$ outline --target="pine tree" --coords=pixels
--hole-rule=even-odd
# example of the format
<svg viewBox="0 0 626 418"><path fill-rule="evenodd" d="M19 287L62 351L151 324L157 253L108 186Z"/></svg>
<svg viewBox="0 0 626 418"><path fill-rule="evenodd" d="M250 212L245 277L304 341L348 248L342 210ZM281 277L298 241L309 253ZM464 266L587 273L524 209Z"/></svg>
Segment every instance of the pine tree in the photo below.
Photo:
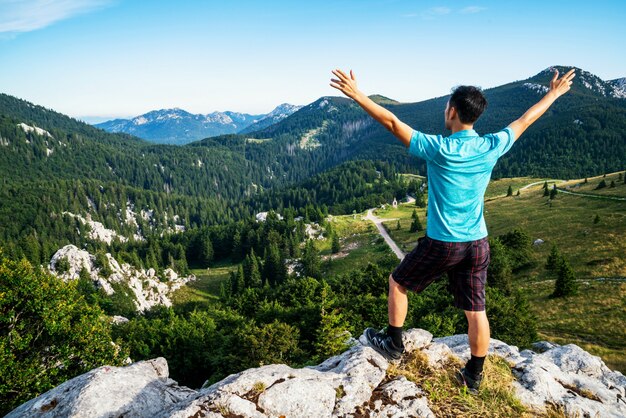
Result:
<svg viewBox="0 0 626 418"><path fill-rule="evenodd" d="M317 278L321 278L321 267L317 249L315 247L314 241L309 238L306 242L302 260L305 275L310 277Z"/></svg>
<svg viewBox="0 0 626 418"><path fill-rule="evenodd" d="M246 287L246 278L243 269L242 265L240 264L238 268L237 273L235 278L236 284L236 288L238 292L242 292Z"/></svg>
<svg viewBox="0 0 626 418"><path fill-rule="evenodd" d="M542 187L544 190L548 190L548 185L547 181L544 181L544 183Z"/></svg>
<svg viewBox="0 0 626 418"><path fill-rule="evenodd" d="M593 221L594 224L598 224L600 222L600 218L598 214L596 214Z"/></svg>
<svg viewBox="0 0 626 418"><path fill-rule="evenodd" d="M505 196L509 197L513 195L513 193L512 186L510 185L508 186L507 195Z"/></svg>
<svg viewBox="0 0 626 418"><path fill-rule="evenodd" d="M412 216L413 220L410 227L410 232L418 232L424 229L421 223L417 214L416 210L414 209Z"/></svg>
<svg viewBox="0 0 626 418"><path fill-rule="evenodd" d="M339 252L340 250L340 244L338 235L335 233L332 235L331 252L334 254Z"/></svg>
<svg viewBox="0 0 626 418"><path fill-rule="evenodd" d="M237 228L236 230L235 228L235 233L233 236L233 245L231 250L231 254L233 258L233 260L240 260L241 258L241 233L239 232L239 228Z"/></svg>
<svg viewBox="0 0 626 418"><path fill-rule="evenodd" d="M398 220L396 226L396 230L400 230L401 228L400 220Z"/></svg>
<svg viewBox="0 0 626 418"><path fill-rule="evenodd" d="M282 255L278 246L275 242L265 248L263 275L265 281L272 287L282 284L286 280L287 274L287 270Z"/></svg>
<svg viewBox="0 0 626 418"><path fill-rule="evenodd" d="M63 256L63 258L58 259L55 264L55 271L60 274L63 274L69 272L70 268L70 264L67 258Z"/></svg>
<svg viewBox="0 0 626 418"><path fill-rule="evenodd" d="M251 251L247 258L249 264L248 266L249 270L246 277L248 281L249 287L255 288L259 288L263 286L263 281L261 275L260 263L258 258L255 254L254 249L251 249Z"/></svg>
<svg viewBox="0 0 626 418"><path fill-rule="evenodd" d="M562 256L558 265L557 277L554 290L551 296L554 297L562 297L566 296L575 295L578 290L578 286L575 275L573 270L567 261L563 257Z"/></svg>
<svg viewBox="0 0 626 418"><path fill-rule="evenodd" d="M220 284L220 289L219 293L221 301L226 301L230 298L232 286L230 277L224 281L223 280Z"/></svg>
<svg viewBox="0 0 626 418"><path fill-rule="evenodd" d="M510 294L512 288L511 283L512 273L511 260L509 256L508 251L499 238L492 238L489 240L490 254L490 262L488 272L487 285L499 289L506 294Z"/></svg>
<svg viewBox="0 0 626 418"><path fill-rule="evenodd" d="M347 348L347 340L350 335L346 328L346 322L342 315L337 308L332 307L335 301L335 297L333 296L331 287L323 280L321 289L320 314L321 319L319 325L316 330L316 337L315 346L317 358L321 360L340 353Z"/></svg>
<svg viewBox="0 0 626 418"><path fill-rule="evenodd" d="M544 188L543 196L545 197L550 196L550 190L549 192L548 188Z"/></svg>
<svg viewBox="0 0 626 418"><path fill-rule="evenodd" d="M599 184L596 186L595 190L601 189L607 187L606 182L604 179L602 180L601 180Z"/></svg>
<svg viewBox="0 0 626 418"><path fill-rule="evenodd" d="M550 192L550 197L549 195L550 200L552 200L556 197L557 193L557 190L555 185L552 190Z"/></svg>
<svg viewBox="0 0 626 418"><path fill-rule="evenodd" d="M545 266L546 269L551 272L556 272L558 265L559 261L561 258L560 252L555 244L553 244L551 250L550 254L548 256Z"/></svg>
<svg viewBox="0 0 626 418"><path fill-rule="evenodd" d="M213 247L212 242L208 233L206 234L202 234L200 240L200 260L203 265L208 266L213 259L214 255L214 251Z"/></svg>
<svg viewBox="0 0 626 418"><path fill-rule="evenodd" d="M263 284L261 275L260 270L259 262L258 258L256 256L252 257L252 264L250 282L250 286L256 288L260 288Z"/></svg>
<svg viewBox="0 0 626 418"><path fill-rule="evenodd" d="M229 274L228 284L230 285L230 295L234 295L238 294L239 290L237 287L237 274L235 271L231 271Z"/></svg>
<svg viewBox="0 0 626 418"><path fill-rule="evenodd" d="M613 180L612 179L609 187L612 188L616 187L615 181Z"/></svg>
<svg viewBox="0 0 626 418"><path fill-rule="evenodd" d="M516 196L520 196L520 191L518 188L516 195Z"/></svg>

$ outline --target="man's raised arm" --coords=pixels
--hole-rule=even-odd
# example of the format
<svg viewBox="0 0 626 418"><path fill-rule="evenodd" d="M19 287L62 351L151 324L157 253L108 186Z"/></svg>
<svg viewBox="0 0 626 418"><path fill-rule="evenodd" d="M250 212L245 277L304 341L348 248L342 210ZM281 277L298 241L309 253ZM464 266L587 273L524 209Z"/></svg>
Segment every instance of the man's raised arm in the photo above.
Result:
<svg viewBox="0 0 626 418"><path fill-rule="evenodd" d="M559 97L569 90L574 76L575 76L574 69L569 70L564 76L557 80L559 70L555 69L555 72L550 84L550 89L540 101L526 111L520 118L513 122L508 126L513 130L515 138L513 139L517 140L525 130L541 116L556 100Z"/></svg>
<svg viewBox="0 0 626 418"><path fill-rule="evenodd" d="M371 116L380 123L403 143L408 147L410 143L412 132L412 128L397 118L393 113L374 102L357 88L356 79L351 69L349 78L342 70L337 69L332 71L339 79L331 79L331 86L341 91L347 96L354 100Z"/></svg>

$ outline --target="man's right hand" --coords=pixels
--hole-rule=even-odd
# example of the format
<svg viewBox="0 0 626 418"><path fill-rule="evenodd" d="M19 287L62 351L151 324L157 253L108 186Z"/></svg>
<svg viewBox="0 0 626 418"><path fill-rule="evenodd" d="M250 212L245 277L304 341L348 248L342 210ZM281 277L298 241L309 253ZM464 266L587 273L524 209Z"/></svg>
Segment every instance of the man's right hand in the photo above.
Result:
<svg viewBox="0 0 626 418"><path fill-rule="evenodd" d="M573 78L575 75L573 67L564 76L559 79L558 76L558 70L556 69L553 77L550 83L550 88L548 92L540 101L529 109L518 119L510 124L509 127L513 130L514 136L514 140L517 140L527 128L531 125L553 104L556 99L565 93L570 90Z"/></svg>
<svg viewBox="0 0 626 418"><path fill-rule="evenodd" d="M337 79L331 79L331 86L339 90L347 96L355 100L360 93L357 87L357 83L356 79L352 70L350 70L350 76L346 75L342 70L338 69L332 71L333 74L339 78Z"/></svg>
<svg viewBox="0 0 626 418"><path fill-rule="evenodd" d="M564 75L558 80L558 69L556 69L553 77L550 83L550 88L549 92L554 94L557 98L565 93L570 90L573 79L575 75L573 67Z"/></svg>

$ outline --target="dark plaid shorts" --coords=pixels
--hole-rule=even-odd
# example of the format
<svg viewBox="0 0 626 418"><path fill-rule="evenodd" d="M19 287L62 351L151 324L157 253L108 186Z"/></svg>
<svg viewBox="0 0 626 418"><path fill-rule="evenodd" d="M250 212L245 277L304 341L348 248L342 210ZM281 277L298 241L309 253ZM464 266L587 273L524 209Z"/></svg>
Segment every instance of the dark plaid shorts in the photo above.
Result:
<svg viewBox="0 0 626 418"><path fill-rule="evenodd" d="M450 288L454 297L454 306L469 311L481 311L485 309L485 288L488 266L490 262L490 250L487 236L478 240L463 242L449 242L436 240L425 236L419 238L416 247L409 253L404 258L392 273L392 277L397 283L411 291L419 293L434 281L438 279L447 271L450 282Z"/></svg>

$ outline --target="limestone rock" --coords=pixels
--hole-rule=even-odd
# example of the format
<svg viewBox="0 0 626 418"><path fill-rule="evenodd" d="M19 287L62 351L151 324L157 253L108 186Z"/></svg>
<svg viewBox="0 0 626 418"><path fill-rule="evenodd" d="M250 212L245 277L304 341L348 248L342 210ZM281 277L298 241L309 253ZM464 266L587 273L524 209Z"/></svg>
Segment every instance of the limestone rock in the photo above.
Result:
<svg viewBox="0 0 626 418"><path fill-rule="evenodd" d="M73 245L66 245L54 254L48 267L49 271L60 276L65 280L77 279L81 270L85 268L94 283L109 295L114 293L111 283L125 283L132 292L137 310L143 312L157 305L172 306L168 295L190 281L197 279L192 275L186 277L180 276L171 269L165 269L164 276L168 282L162 282L156 275L154 269L145 270L136 268L126 263L119 264L109 253L105 254L112 273L107 277L103 277L101 270L95 266L95 257L86 251L79 249ZM69 264L68 272L58 273L57 265L60 259L66 259Z"/></svg>
<svg viewBox="0 0 626 418"><path fill-rule="evenodd" d="M61 417L65 418L78 417L153 417L168 407L184 400L196 392L183 386L178 386L176 382L168 377L168 367L164 357L156 359L138 362L126 367L103 366L69 380L36 398L23 404L8 414L7 418Z"/></svg>
<svg viewBox="0 0 626 418"><path fill-rule="evenodd" d="M381 408L370 413L370 417L376 417L385 418L389 417L402 418L406 417L427 418L435 418L434 413L430 410L427 400L423 391L414 383L401 376L381 386L380 391L382 398L391 400L393 402L385 405L381 402Z"/></svg>
<svg viewBox="0 0 626 418"><path fill-rule="evenodd" d="M349 349L314 366L294 368L284 364L276 364L253 368L228 376L215 384L194 390L178 385L168 377L167 363L161 358L136 363L121 368L104 366L77 377L22 405L7 416L14 417L152 417L166 418L209 417L213 418L239 416L256 418L285 417L433 417L426 394L420 386L402 376L389 380L387 373L389 362L370 347L356 343ZM626 376L611 370L597 357L572 344L563 346L544 343L536 345L544 351L520 350L493 338L490 342L490 354L504 358L511 365L514 377L513 388L521 402L539 413L544 413L547 404L559 405L570 416L626 417ZM424 330L413 329L405 331L403 338L407 351L421 350L433 367L446 367L448 356L466 359L470 356L467 334L432 339L432 335Z"/></svg>
<svg viewBox="0 0 626 418"><path fill-rule="evenodd" d="M513 383L516 394L522 403L540 412L544 412L547 404L557 405L564 409L567 415L575 416L626 417L626 377L618 371L611 371L599 357L590 354L573 344L560 346L545 342L534 345L545 352L539 353L526 349L520 353L517 347L508 345L499 340L491 339L488 353L504 358L512 367L513 374L517 379ZM470 355L467 334L433 339L435 342L446 344L456 356L466 361Z"/></svg>
<svg viewBox="0 0 626 418"><path fill-rule="evenodd" d="M471 352L470 354L469 340L467 334L461 334L447 337L436 338L432 341L447 345L455 355L464 362L470 359ZM517 347L508 345L502 341L492 338L490 341L488 354L495 355L501 357L508 361L510 365L515 365L521 361L525 360L525 358L521 356Z"/></svg>

